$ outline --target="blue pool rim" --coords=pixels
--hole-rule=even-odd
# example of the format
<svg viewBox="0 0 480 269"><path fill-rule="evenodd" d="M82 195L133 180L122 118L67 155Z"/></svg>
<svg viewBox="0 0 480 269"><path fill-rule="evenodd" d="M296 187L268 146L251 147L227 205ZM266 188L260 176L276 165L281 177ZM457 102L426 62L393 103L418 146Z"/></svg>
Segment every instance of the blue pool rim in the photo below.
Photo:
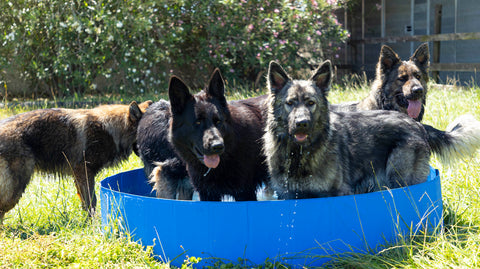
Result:
<svg viewBox="0 0 480 269"><path fill-rule="evenodd" d="M142 168L120 173L103 179L100 188L102 225L105 231L110 231L114 227L130 234L134 240L145 246L153 246L153 253L161 260L179 266L188 257L202 257L201 265L208 265L220 259L226 262L238 263L240 258L249 265L264 264L267 260L278 261L298 267L305 266L319 266L333 257L345 253L357 253L378 252L386 246L401 243L399 235L407 236L415 234L438 232L443 228L443 209L439 170L431 168L427 182L407 187L365 194L335 197L294 200L279 200L240 202L220 202L184 201L155 198Z"/></svg>

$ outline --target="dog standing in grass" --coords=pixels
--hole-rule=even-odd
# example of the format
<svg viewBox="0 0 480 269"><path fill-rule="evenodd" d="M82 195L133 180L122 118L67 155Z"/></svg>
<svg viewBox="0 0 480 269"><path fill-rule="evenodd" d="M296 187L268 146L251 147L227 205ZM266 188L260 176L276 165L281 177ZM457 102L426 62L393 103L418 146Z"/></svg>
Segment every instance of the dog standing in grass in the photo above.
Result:
<svg viewBox="0 0 480 269"><path fill-rule="evenodd" d="M72 174L84 209L92 216L95 210L96 200L94 186L96 174L103 168L115 165L129 157L136 141L136 132L138 123L147 107L151 104L150 100L138 105L135 101L128 105L105 105L90 109L40 109L16 115L0 121L0 222L4 215L18 203L35 170L54 173L61 175Z"/></svg>
<svg viewBox="0 0 480 269"><path fill-rule="evenodd" d="M461 116L447 127L447 131L440 131L430 126L421 124L405 114L394 111L379 110L350 112L330 112L327 96L332 76L331 63L326 60L314 73L309 80L293 80L278 63L271 62L268 70L269 102L268 113L264 139L264 149L271 177L270 184L277 193L280 199L290 199L348 195L406 186L424 182L429 174L429 162L431 153L439 154L443 161L472 154L480 147L480 123L471 116Z"/></svg>
<svg viewBox="0 0 480 269"><path fill-rule="evenodd" d="M418 47L408 61L402 61L400 57L388 46L382 46L378 62L376 68L376 76L372 85L372 89L368 97L361 101L338 104L331 105L331 111L338 111L378 110L393 110L404 113L420 122L423 118L426 101L429 61L429 52L428 43L424 43Z"/></svg>

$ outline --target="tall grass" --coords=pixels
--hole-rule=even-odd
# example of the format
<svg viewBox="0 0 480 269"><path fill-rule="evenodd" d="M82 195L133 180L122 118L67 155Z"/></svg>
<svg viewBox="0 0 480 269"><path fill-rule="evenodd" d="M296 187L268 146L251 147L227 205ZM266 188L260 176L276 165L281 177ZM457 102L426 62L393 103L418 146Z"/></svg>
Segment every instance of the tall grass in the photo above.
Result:
<svg viewBox="0 0 480 269"><path fill-rule="evenodd" d="M104 236L99 214L90 222L83 211L71 177L61 180L49 175L36 173L18 205L8 213L0 230L0 268L33 268L56 267L105 268L169 268L170 266L159 261L154 258L149 247L144 248L126 236ZM434 156L431 160L431 165L440 170L444 208L444 231L434 236L426 236L414 238L404 238L401 244L388 247L379 253L363 254L353 254L347 257L336 257L324 267L335 268L469 268L480 267L480 151L474 157L467 157L449 166L444 165ZM443 129L460 114L470 113L480 120L480 88L450 89L446 90L430 85L424 123ZM360 79L358 83L350 83L340 86L335 84L329 95L329 100L334 103L363 99L368 93L367 84ZM142 163L137 156L132 155L129 160L114 168L105 170L97 175L97 182L106 177L127 170L142 167ZM23 109L11 108L0 110L0 117L3 118L29 109L46 107L46 105ZM230 99L237 99L262 93L243 90L238 92L229 91ZM284 266L267 262L257 268L280 268ZM233 264L217 264L218 266L244 268ZM145 99L157 100L158 96L152 95ZM192 263L186 262L183 267L190 267ZM99 189L98 183L95 189L98 195Z"/></svg>

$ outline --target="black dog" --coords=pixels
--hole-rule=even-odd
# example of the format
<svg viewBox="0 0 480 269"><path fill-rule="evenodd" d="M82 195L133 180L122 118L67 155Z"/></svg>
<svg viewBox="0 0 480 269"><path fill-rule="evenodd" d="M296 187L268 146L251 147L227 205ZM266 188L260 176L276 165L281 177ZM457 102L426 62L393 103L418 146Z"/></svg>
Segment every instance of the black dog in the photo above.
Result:
<svg viewBox="0 0 480 269"><path fill-rule="evenodd" d="M206 89L194 95L190 94L188 87L178 78L174 76L170 79L169 88L169 95L171 107L171 120L169 132L169 138L180 158L185 161L188 173L194 187L199 193L200 201L220 201L223 195L232 195L236 201L256 200L256 191L268 178L267 168L262 150L262 138L265 126L266 96L262 96L250 99L227 102L224 93L224 82L218 68L213 74Z"/></svg>
<svg viewBox="0 0 480 269"><path fill-rule="evenodd" d="M191 200L193 195L193 188L189 180L185 165L175 152L172 146L168 140L168 130L171 116L170 109L170 102L161 100L151 105L144 114L139 123L137 134L138 155L144 164L144 170L147 177L149 177L158 198L176 199L183 200Z"/></svg>

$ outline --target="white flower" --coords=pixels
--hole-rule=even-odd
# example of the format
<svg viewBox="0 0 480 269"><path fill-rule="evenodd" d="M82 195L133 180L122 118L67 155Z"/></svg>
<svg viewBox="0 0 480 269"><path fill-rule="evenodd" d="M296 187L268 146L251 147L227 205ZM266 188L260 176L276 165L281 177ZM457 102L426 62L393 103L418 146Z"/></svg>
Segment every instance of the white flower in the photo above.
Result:
<svg viewBox="0 0 480 269"><path fill-rule="evenodd" d="M116 23L117 28L122 28L123 27L123 23L119 21Z"/></svg>
<svg viewBox="0 0 480 269"><path fill-rule="evenodd" d="M7 36L6 34L6 39L10 41L14 41L15 39L15 32L13 32L9 33Z"/></svg>

